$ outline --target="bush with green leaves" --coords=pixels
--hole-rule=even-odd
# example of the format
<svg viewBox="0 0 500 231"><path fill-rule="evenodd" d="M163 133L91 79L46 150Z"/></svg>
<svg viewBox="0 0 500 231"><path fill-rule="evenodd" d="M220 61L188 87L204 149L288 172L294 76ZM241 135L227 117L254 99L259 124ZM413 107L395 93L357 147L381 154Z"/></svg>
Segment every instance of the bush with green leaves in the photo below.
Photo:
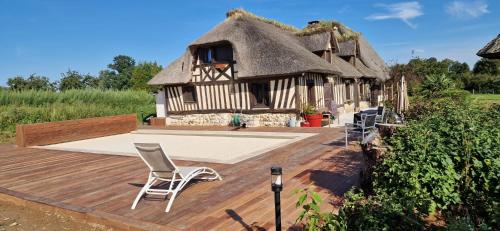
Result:
<svg viewBox="0 0 500 231"><path fill-rule="evenodd" d="M415 98L411 109L407 114L408 121L405 127L400 128L390 137L385 140L390 150L384 154L384 159L376 165L373 175L373 194L367 195L350 192L345 195L346 199L337 216L319 213L313 203L319 199L314 199L304 207L305 214L301 218L307 223L306 228L318 223L320 228L329 221L343 221L349 230L418 230L436 228L424 221L425 217L434 216L444 218L448 225L447 230L479 230L500 230L500 105L494 104L490 107L477 107L471 104L469 93L455 90L437 91L433 97L427 95Z"/></svg>
<svg viewBox="0 0 500 231"><path fill-rule="evenodd" d="M363 194L356 189L351 190L345 194L345 201L343 206L339 209L338 213L328 212L322 212L320 209L323 200L313 188L296 190L296 194L300 195L295 207L302 209L295 223L301 223L302 230L321 230L335 231L358 230L418 230L423 229L424 225L416 213L410 212L400 205L380 197L373 197L365 198Z"/></svg>
<svg viewBox="0 0 500 231"><path fill-rule="evenodd" d="M0 143L11 141L15 133L15 128L16 124L24 124L56 121L104 116L123 114L136 113L139 119L141 112L147 114L155 112L155 104L154 97L149 93L145 91L108 91L87 89L85 90L77 90L73 89L62 92L46 91L36 91L30 90L22 91L0 90Z"/></svg>
<svg viewBox="0 0 500 231"><path fill-rule="evenodd" d="M302 223L302 229L312 231L320 230L331 231L347 231L347 226L345 216L341 210L338 215L330 212L322 212L320 207L323 202L323 200L320 195L311 188L304 189L295 190L295 194L299 194L299 198L296 204L296 208L303 208L295 222L297 223Z"/></svg>
<svg viewBox="0 0 500 231"><path fill-rule="evenodd" d="M500 224L500 154L500 109L497 105L488 109L476 108L467 103L458 103L449 99L440 99L432 108L417 119L409 122L406 127L400 129L387 141L391 148L384 160L375 170L374 190L377 195L385 195L405 207L414 208L425 215L433 214L437 211L452 211L454 215L470 215L477 224L484 223L494 227Z"/></svg>
<svg viewBox="0 0 500 231"><path fill-rule="evenodd" d="M450 105L454 106L462 105L462 107L469 107L473 100L470 92L463 90L452 89L448 89L448 90L437 92L432 95L433 96L427 95L424 96L420 95L411 98L410 109L404 112L405 119L410 120L418 120L427 117L444 108Z"/></svg>
<svg viewBox="0 0 500 231"><path fill-rule="evenodd" d="M420 86L420 94L427 96L434 96L439 93L454 87L454 83L452 79L451 79L445 74L431 74L426 76L426 77Z"/></svg>
<svg viewBox="0 0 500 231"><path fill-rule="evenodd" d="M382 194L367 197L359 190L355 188L345 194L345 200L344 204L339 211L339 216L342 215L346 221L348 230L422 230L424 227L424 223L417 212L411 209L406 208L400 204L394 202L391 197L386 197Z"/></svg>

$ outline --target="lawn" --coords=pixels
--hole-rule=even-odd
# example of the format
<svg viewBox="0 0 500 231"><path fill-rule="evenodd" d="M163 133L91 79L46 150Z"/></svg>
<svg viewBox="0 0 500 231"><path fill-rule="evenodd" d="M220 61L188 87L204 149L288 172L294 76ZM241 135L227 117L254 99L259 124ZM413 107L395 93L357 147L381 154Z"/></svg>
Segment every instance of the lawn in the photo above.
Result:
<svg viewBox="0 0 500 231"><path fill-rule="evenodd" d="M493 104L500 104L500 94L473 94L472 97L475 103L480 105L489 106Z"/></svg>

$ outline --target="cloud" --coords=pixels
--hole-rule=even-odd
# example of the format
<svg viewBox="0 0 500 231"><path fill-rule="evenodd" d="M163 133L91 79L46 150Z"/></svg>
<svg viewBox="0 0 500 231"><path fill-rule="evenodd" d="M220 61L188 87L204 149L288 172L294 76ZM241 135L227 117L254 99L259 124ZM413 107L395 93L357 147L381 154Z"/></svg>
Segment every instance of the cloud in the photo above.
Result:
<svg viewBox="0 0 500 231"><path fill-rule="evenodd" d="M366 19L371 20L378 20L397 19L401 20L409 26L414 29L415 29L417 25L410 22L409 20L423 15L422 7L416 0L411 2L404 2L392 4L378 4L375 6L386 9L387 12L383 13L376 13L368 16Z"/></svg>
<svg viewBox="0 0 500 231"><path fill-rule="evenodd" d="M453 16L454 17L463 19L476 18L481 16L482 15L489 13L488 8L488 4L480 0L475 0L477 1L454 1L450 3L446 6L446 13Z"/></svg>

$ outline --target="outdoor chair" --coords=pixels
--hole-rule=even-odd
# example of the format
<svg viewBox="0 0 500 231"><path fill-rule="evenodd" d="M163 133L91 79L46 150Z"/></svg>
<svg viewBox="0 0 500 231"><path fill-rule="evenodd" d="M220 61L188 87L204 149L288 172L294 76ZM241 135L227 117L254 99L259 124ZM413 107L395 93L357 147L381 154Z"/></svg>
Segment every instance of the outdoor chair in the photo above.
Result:
<svg viewBox="0 0 500 231"><path fill-rule="evenodd" d="M354 134L361 134L362 138L364 139L366 134L368 134L375 128L376 118L377 114L361 114L361 122L360 120L358 124L346 123L345 126L345 146L347 149L348 145L348 139L349 133Z"/></svg>
<svg viewBox="0 0 500 231"><path fill-rule="evenodd" d="M162 147L156 143L134 143L140 157L150 169L149 177L146 184L142 188L136 197L132 205L131 209L135 209L138 203L144 194L161 195L167 196L171 193L172 194L167 205L165 212L169 212L176 196L188 182L193 179L208 180L222 180L219 174L213 169L206 167L186 167L176 166L173 162L163 151ZM153 189L152 186L161 181L170 183L168 189Z"/></svg>
<svg viewBox="0 0 500 231"><path fill-rule="evenodd" d="M377 109L377 114L375 120L376 123L384 123L385 121L385 107L383 106L379 106Z"/></svg>

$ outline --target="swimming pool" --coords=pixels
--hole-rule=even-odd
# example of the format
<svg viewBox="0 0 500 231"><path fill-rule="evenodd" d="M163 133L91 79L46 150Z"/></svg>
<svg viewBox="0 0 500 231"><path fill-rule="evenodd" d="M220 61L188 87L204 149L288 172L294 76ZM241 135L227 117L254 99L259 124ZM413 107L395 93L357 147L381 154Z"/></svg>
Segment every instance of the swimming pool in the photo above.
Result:
<svg viewBox="0 0 500 231"><path fill-rule="evenodd" d="M173 159L210 162L216 163L233 164L269 151L315 135L316 133L252 132L232 131L196 131L174 130L147 130L143 129L129 133L96 138L62 143L42 146L37 146L37 148L82 152L105 154L137 156L133 143L159 143L167 154Z"/></svg>

